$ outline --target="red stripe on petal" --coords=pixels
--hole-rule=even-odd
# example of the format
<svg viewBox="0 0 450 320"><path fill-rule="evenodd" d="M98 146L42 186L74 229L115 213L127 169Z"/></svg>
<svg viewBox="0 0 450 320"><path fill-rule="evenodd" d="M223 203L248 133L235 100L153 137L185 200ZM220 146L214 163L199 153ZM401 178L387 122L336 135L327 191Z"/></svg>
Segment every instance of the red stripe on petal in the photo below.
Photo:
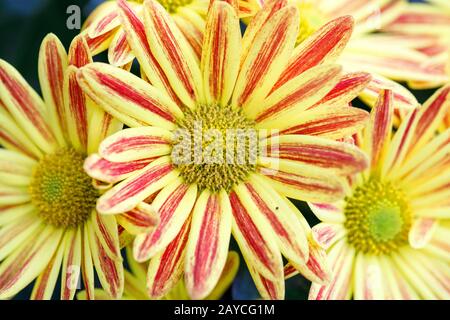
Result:
<svg viewBox="0 0 450 320"><path fill-rule="evenodd" d="M350 16L345 16L336 19L328 23L316 32L311 38L300 45L302 49L297 51L298 53L289 64L278 80L273 89L274 90L280 87L284 84L298 75L311 68L322 63L331 55L335 55L344 48L350 37L353 29L353 18Z"/></svg>
<svg viewBox="0 0 450 320"><path fill-rule="evenodd" d="M120 94L123 99L129 100L143 108L143 109L148 110L166 120L173 122L175 120L172 114L168 112L159 106L157 101L153 99L149 96L137 91L126 83L119 79L97 71L95 71L96 75L98 79L101 84L107 87L117 94Z"/></svg>
<svg viewBox="0 0 450 320"><path fill-rule="evenodd" d="M243 236L251 249L268 270L270 270L273 274L277 274L276 266L274 266L271 260L270 255L265 249L266 249L264 236L261 234L243 205L237 195L233 190L229 196L234 218L238 227L241 231Z"/></svg>

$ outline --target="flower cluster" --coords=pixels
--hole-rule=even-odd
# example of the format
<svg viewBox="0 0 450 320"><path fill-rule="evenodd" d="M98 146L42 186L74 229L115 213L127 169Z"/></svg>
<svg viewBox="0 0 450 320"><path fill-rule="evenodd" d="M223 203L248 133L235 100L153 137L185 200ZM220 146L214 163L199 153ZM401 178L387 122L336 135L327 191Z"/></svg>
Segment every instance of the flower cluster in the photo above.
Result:
<svg viewBox="0 0 450 320"><path fill-rule="evenodd" d="M34 282L31 299L52 299L56 286L61 287L60 298L77 299L219 299L233 282L241 257L262 299L285 299L285 280L298 274L311 281L309 299L450 299L450 86L449 82L450 10L447 1L433 0L426 4L413 4L400 0L222 0L104 1L87 19L80 34L74 38L67 52L57 37L51 33L42 41L38 64L42 98L8 62L0 60L0 218L0 299L10 299ZM419 104L409 88L439 88L423 106ZM302 200L321 222L313 226L293 202ZM108 63L98 61L97 54L108 49ZM371 111L353 105L357 98L366 104ZM102 288L95 288L96 276Z"/></svg>

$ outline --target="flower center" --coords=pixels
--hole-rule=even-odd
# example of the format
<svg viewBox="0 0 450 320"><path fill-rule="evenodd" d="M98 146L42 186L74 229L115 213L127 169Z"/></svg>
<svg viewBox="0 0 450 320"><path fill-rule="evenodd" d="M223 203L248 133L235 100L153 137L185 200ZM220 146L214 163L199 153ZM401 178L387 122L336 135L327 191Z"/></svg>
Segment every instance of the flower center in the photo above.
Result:
<svg viewBox="0 0 450 320"><path fill-rule="evenodd" d="M351 197L346 200L346 206L344 211L346 216L345 226L348 231L348 241L352 245L359 251L377 255L384 254L388 254L406 244L408 239L408 235L411 225L412 213L408 202L403 192L390 182L383 182L376 178L371 178L362 185L356 188Z"/></svg>
<svg viewBox="0 0 450 320"><path fill-rule="evenodd" d="M240 108L222 107L218 105L200 105L193 111L187 111L183 120L179 121L179 127L175 133L177 141L172 150L172 162L178 166L182 176L187 183L196 183L200 189L208 189L214 192L222 189L229 191L233 186L245 180L249 173L254 171L258 152L258 139L257 132L254 128L254 122L247 119Z"/></svg>
<svg viewBox="0 0 450 320"><path fill-rule="evenodd" d="M310 0L297 0L296 4L299 10L300 20L298 37L297 38L297 45L302 42L316 31L326 22L326 18L317 6L317 4Z"/></svg>
<svg viewBox="0 0 450 320"><path fill-rule="evenodd" d="M175 13L179 7L185 6L191 3L193 1L191 0L158 0L159 3L170 13Z"/></svg>
<svg viewBox="0 0 450 320"><path fill-rule="evenodd" d="M92 180L83 170L84 156L80 153L71 148L69 149L62 149L53 154L46 155L38 164L33 173L30 188L32 203L37 207L39 216L47 223L59 227L75 227L86 221L92 211L95 207L98 193L92 185Z"/></svg>

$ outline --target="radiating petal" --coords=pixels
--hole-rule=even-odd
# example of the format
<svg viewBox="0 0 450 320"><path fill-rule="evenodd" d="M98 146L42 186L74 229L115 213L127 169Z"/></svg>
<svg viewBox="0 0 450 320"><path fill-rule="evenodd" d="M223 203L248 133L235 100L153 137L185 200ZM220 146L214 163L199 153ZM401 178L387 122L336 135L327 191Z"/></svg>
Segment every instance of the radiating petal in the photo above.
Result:
<svg viewBox="0 0 450 320"><path fill-rule="evenodd" d="M353 29L353 18L350 16L345 16L336 19L329 22L300 44L295 50L288 64L275 85L274 89L278 88L290 80L309 69L320 64L331 63L337 59L349 40Z"/></svg>
<svg viewBox="0 0 450 320"><path fill-rule="evenodd" d="M191 219L187 219L178 234L165 249L151 259L149 264L147 276L147 288L150 297L154 299L162 298L165 295L172 289L182 276L185 258L186 250L185 250L188 240L190 228L190 223Z"/></svg>
<svg viewBox="0 0 450 320"><path fill-rule="evenodd" d="M171 143L174 139L173 134L169 131L155 127L142 127L138 128L131 128L123 130L103 140L99 148L99 155L109 161L116 162L127 162L151 158L169 154L171 150Z"/></svg>
<svg viewBox="0 0 450 320"><path fill-rule="evenodd" d="M220 277L220 275L225 265L231 233L231 209L229 200L226 192L222 190L219 194L212 194L208 190L204 190L200 195L193 210L191 229L186 250L185 281L188 292L192 299L201 299L209 295L216 285Z"/></svg>
<svg viewBox="0 0 450 320"><path fill-rule="evenodd" d="M113 184L123 180L129 177L138 171L146 167L146 166L155 159L144 159L135 161L125 162L110 162L96 154L94 154L85 159L84 169L90 176L101 181L111 184Z"/></svg>
<svg viewBox="0 0 450 320"><path fill-rule="evenodd" d="M295 42L298 30L298 13L295 7L289 6L275 13L262 27L255 36L241 67L232 99L232 105L236 107L243 107L246 112L251 115L253 108L256 108L268 94L281 73L288 60L291 55Z"/></svg>
<svg viewBox="0 0 450 320"><path fill-rule="evenodd" d="M360 149L353 145L345 143L333 141L328 139L303 135L282 135L268 139L265 145L267 149L266 156L281 159L312 166L320 168L325 171L329 171L334 174L344 175L353 174L361 171L368 166L368 159Z"/></svg>
<svg viewBox="0 0 450 320"><path fill-rule="evenodd" d="M159 223L154 230L150 233L138 235L134 242L134 257L139 261L146 261L157 253L164 249L173 239L179 232L191 212L197 198L197 185L187 185L179 178L161 190L153 201L152 205L158 214L160 219Z"/></svg>
<svg viewBox="0 0 450 320"><path fill-rule="evenodd" d="M280 251L277 244L276 238L271 227L265 223L265 220L254 212L247 210L242 201L236 192L232 191L229 196L231 205L233 212L233 223L232 227L233 235L244 255L246 261L249 268L253 268L266 279L277 281L283 277L283 266Z"/></svg>
<svg viewBox="0 0 450 320"><path fill-rule="evenodd" d="M251 116L255 114L258 127L265 128L279 128L283 124L290 121L291 117L300 114L305 110L317 103L336 86L340 78L341 70L340 66L327 64L329 65L320 66L313 68L287 82L269 95L261 106L254 106L251 111L247 112Z"/></svg>
<svg viewBox="0 0 450 320"><path fill-rule="evenodd" d="M61 245L64 247L64 254L62 266L61 289L61 300L73 300L81 275L81 254L82 256L81 248L82 236L80 228L77 228L66 231L64 238Z"/></svg>
<svg viewBox="0 0 450 320"><path fill-rule="evenodd" d="M177 106L169 97L146 82L124 70L101 63L95 63L82 68L78 74L78 78L82 87L89 96L107 111L115 111L119 115L118 119L127 124L129 117L136 119L140 122L165 128L172 129L176 118L182 116L181 110ZM127 117L120 117L121 113ZM134 126L133 122L130 126Z"/></svg>
<svg viewBox="0 0 450 320"><path fill-rule="evenodd" d="M39 55L38 68L40 85L43 97L49 114L50 122L55 133L55 137L60 145L64 146L66 141L68 141L66 119L63 94L64 74L68 64L67 53L59 39L53 34L49 34L43 40L40 48Z"/></svg>
<svg viewBox="0 0 450 320"><path fill-rule="evenodd" d="M51 300L53 293L60 271L63 259L65 247L61 244L54 254L47 266L39 276L36 280L31 295L30 299L35 300Z"/></svg>
<svg viewBox="0 0 450 320"><path fill-rule="evenodd" d="M385 282L384 273L378 261L377 257L367 256L361 252L357 254L355 261L354 279L354 300L383 300L384 296L383 283Z"/></svg>
<svg viewBox="0 0 450 320"><path fill-rule="evenodd" d="M124 29L127 34L127 40L133 52L136 56L139 62L141 67L145 72L146 76L150 81L150 83L172 98L175 102L179 102L178 98L167 77L158 63L150 49L146 34L144 24L141 19L131 7L127 1L123 0L118 0L118 5L120 12L121 21Z"/></svg>
<svg viewBox="0 0 450 320"><path fill-rule="evenodd" d="M166 11L157 1L150 0L144 3L144 21L146 28L146 33L150 46L151 50L159 64L164 71L173 89L184 104L190 108L194 108L196 103L202 96L202 83L200 69L197 59L189 44L170 16Z"/></svg>
<svg viewBox="0 0 450 320"><path fill-rule="evenodd" d="M280 130L280 134L295 134L316 136L320 136L335 140L344 138L356 133L365 126L369 118L369 113L364 110L347 106L338 107L336 106L326 106L322 107L318 107L298 115L294 118L294 117L286 124L278 128Z"/></svg>
<svg viewBox="0 0 450 320"><path fill-rule="evenodd" d="M109 47L108 54L108 61L111 65L119 67L123 66L133 61L135 57L129 44L127 40L127 36L125 30L121 28L116 34L113 39Z"/></svg>
<svg viewBox="0 0 450 320"><path fill-rule="evenodd" d="M389 147L393 121L393 113L394 109L393 102L393 96L392 91L387 90L382 92L371 114L371 120L365 132L366 132L365 136L366 140L365 144L368 149L368 154L370 157L371 170L376 171L379 169L381 161L382 163Z"/></svg>
<svg viewBox="0 0 450 320"><path fill-rule="evenodd" d="M438 223L438 221L434 219L426 218L418 218L413 224L409 232L409 243L412 248L419 249L425 247L431 239Z"/></svg>
<svg viewBox="0 0 450 320"><path fill-rule="evenodd" d="M3 261L0 267L0 299L10 298L19 292L24 288L40 274L48 264L57 248L60 239L62 235L62 230L56 230L51 226L41 227L41 230L35 233L29 241L25 242Z"/></svg>
<svg viewBox="0 0 450 320"><path fill-rule="evenodd" d="M286 205L279 194L263 179L256 175L252 175L249 181L241 186L236 188L236 191L241 200L244 207L249 211L254 212L265 218L267 222L271 227L281 251L284 256L297 264L304 264L308 259L308 242L300 222L297 218L295 213Z"/></svg>
<svg viewBox="0 0 450 320"><path fill-rule="evenodd" d="M42 150L49 153L53 152L56 146L56 141L54 135L50 126L46 119L46 108L43 101L21 76L16 69L3 60L0 60L0 99L20 127L37 146Z"/></svg>
<svg viewBox="0 0 450 320"><path fill-rule="evenodd" d="M240 59L241 33L238 18L232 7L222 2L214 2L208 17L206 26L202 54L201 67L206 104L218 103L224 106L228 105L230 99L235 85L239 70L239 64L235 62Z"/></svg>
<svg viewBox="0 0 450 320"><path fill-rule="evenodd" d="M117 216L117 222L123 227L130 233L134 235L143 234L141 233L149 232L157 226L159 222L159 217L153 206L150 205L142 201L137 207L132 210Z"/></svg>
<svg viewBox="0 0 450 320"><path fill-rule="evenodd" d="M155 192L160 190L176 178L179 173L175 171L169 157L162 157L151 163L146 167L112 188L99 198L97 205L99 212L108 214L121 213L132 210L139 203L144 200Z"/></svg>
<svg viewBox="0 0 450 320"><path fill-rule="evenodd" d="M292 162L285 160L273 158L260 158L257 172L270 179L270 183L277 191L286 196L303 201L322 202L331 202L339 200L344 197L345 181L338 176L328 174L327 172L315 167Z"/></svg>
<svg viewBox="0 0 450 320"><path fill-rule="evenodd" d="M96 223L89 220L87 221L88 225L85 230L88 232L89 244L91 249L92 259L100 282L103 288L112 298L117 299L122 296L124 281L123 263L121 255L113 257L108 255L108 250L103 245L96 233L92 224ZM99 215L95 213L92 215Z"/></svg>
<svg viewBox="0 0 450 320"><path fill-rule="evenodd" d="M351 285L353 266L355 252L353 248L347 245L346 240L342 240L334 246L332 248L328 254L328 261L332 269L332 281L325 285L313 283L309 293L309 299L316 300L341 300L350 298L351 290Z"/></svg>

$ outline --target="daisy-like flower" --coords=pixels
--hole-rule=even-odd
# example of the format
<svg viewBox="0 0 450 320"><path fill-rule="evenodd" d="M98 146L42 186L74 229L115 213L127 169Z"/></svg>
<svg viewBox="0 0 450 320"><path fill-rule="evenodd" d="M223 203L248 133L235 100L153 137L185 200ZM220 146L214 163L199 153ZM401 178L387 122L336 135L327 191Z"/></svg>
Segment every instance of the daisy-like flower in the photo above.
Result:
<svg viewBox="0 0 450 320"><path fill-rule="evenodd" d="M333 275L332 279L327 285L313 284L310 290L310 299L344 299L352 297L356 299L450 299L450 249L449 245L450 233L450 129L438 134L437 129L443 117L450 107L450 86L445 86L419 108L410 113L394 134L392 134L393 110L393 94L388 91L384 91L372 112L370 124L355 141L366 151L371 161L371 167L354 178L351 190L344 201L333 204L310 205L312 209L323 222L313 228L314 237L328 250L328 259Z"/></svg>
<svg viewBox="0 0 450 320"><path fill-rule="evenodd" d="M160 223L153 232L139 235L134 242L134 257L140 262L152 259L147 285L151 298L163 297L179 280L183 270L187 290L193 299L205 298L216 285L226 260L231 232L238 243L256 284L263 298L284 298L284 287L282 254L300 271L316 281L327 281L321 253L307 237L310 230L305 220L285 196L306 200L339 199L343 197L345 184L343 177L362 170L367 164L367 159L360 150L350 144L334 141L352 134L364 126L369 114L362 110L349 107L349 103L371 79L366 73L342 75L340 67L332 63L339 54L352 31L352 17L344 17L330 22L313 37L294 50L298 29L298 9L281 1L266 6L251 22L242 39L237 12L227 2L215 1L208 14L201 61L198 60L172 18L158 2L151 0L144 3L145 28L126 1L118 1L124 26L134 51L151 84L123 70L106 64L94 63L80 69L78 79L85 92L106 110L131 127L102 141L98 154L88 159L84 168L93 178L117 184L99 199L97 209L103 214L115 214L133 209L151 196L153 208L159 213ZM156 158L148 166L125 177L116 178L115 162L128 162L130 166L144 158ZM255 141L267 152L258 154L252 146Z"/></svg>
<svg viewBox="0 0 450 320"><path fill-rule="evenodd" d="M124 300L150 300L147 292L146 283L146 277L148 264L144 263L139 263L134 260L131 249L127 248L126 253L130 271L125 270L124 279L125 277L124 292L122 298ZM230 287L239 269L239 255L233 251L229 251L227 259L224 268L216 286L210 294L204 300L219 300ZM183 281L181 279L170 292L162 298L166 300L189 300L190 298ZM110 300L112 299L103 289L95 289L95 296L97 300ZM77 294L77 300L87 300L86 291L82 291Z"/></svg>
<svg viewBox="0 0 450 320"><path fill-rule="evenodd" d="M119 12L116 1L106 1L97 7L86 20L83 33L86 37L88 43L93 53L96 54L108 49L108 60L112 65L119 66L125 66L134 60L135 56L128 43L126 33L121 24ZM160 0L159 2L170 14L181 31L191 45L194 51L199 55L201 54L201 47L205 25L205 19L211 0ZM239 8L240 16L243 18L251 16L259 9L258 3L254 0L227 0L230 2L235 2ZM142 19L143 0L137 0L127 2L135 10L137 19Z"/></svg>
<svg viewBox="0 0 450 320"><path fill-rule="evenodd" d="M0 299L10 298L36 279L32 295L33 299L51 299L58 277L61 273L61 299L72 299L82 276L89 298L93 298L94 282L94 268L103 287L111 296L120 297L123 289L123 269L119 246L118 227L114 217L99 215L95 209L96 202L101 193L92 185L92 180L83 170L83 164L86 157L97 149L101 140L122 128L122 124L98 107L83 93L76 80L77 69L92 61L86 42L79 36L74 39L67 54L57 37L50 33L42 43L39 55L39 77L44 100L39 96L13 67L0 59L0 142L5 149L0 150Z"/></svg>
<svg viewBox="0 0 450 320"><path fill-rule="evenodd" d="M416 98L405 88L395 81L404 82L440 82L445 81L447 77L443 70L428 65L429 56L417 49L430 44L430 39L419 36L411 36L392 31L391 27L387 28L399 15L408 4L406 0L344 0L340 1L330 0L288 0L288 2L298 6L300 14L300 31L298 40L299 44L318 29L323 24L342 15L352 15L355 20L355 29L352 37L338 62L348 71L364 71L372 74L372 81L359 97L370 106L374 105L380 91L384 89L393 90L397 114L401 116L418 105ZM418 29L413 26L406 26L410 33ZM429 27L424 23L422 30ZM449 34L445 30L443 34ZM263 4L265 0L260 0Z"/></svg>
<svg viewBox="0 0 450 320"><path fill-rule="evenodd" d="M421 89L439 87L450 81L450 67L450 1L444 0L428 0L424 3L409 3L402 7L400 15L393 21L383 28L387 32L397 34L408 42L404 43L420 52L428 57L422 64L425 70L430 70L430 75L439 73L440 77L433 77L422 81L419 79L409 79L409 86L416 89Z"/></svg>

